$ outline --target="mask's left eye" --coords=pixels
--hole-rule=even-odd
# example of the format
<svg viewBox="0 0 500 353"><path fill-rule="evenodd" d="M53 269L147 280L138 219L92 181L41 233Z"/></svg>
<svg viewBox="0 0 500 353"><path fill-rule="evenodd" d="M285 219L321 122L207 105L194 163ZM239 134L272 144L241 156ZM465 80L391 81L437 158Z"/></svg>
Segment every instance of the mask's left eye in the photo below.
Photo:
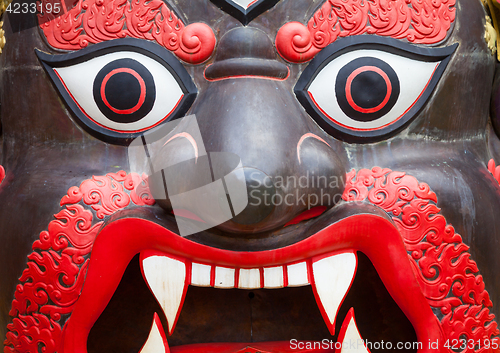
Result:
<svg viewBox="0 0 500 353"><path fill-rule="evenodd" d="M50 55L37 50L37 54L44 67L66 102L85 128L107 142L126 143L143 132L163 122L183 116L196 98L197 90L188 73L180 63L171 53L155 44L135 39L119 39L110 42L98 44L78 52L65 55Z"/></svg>

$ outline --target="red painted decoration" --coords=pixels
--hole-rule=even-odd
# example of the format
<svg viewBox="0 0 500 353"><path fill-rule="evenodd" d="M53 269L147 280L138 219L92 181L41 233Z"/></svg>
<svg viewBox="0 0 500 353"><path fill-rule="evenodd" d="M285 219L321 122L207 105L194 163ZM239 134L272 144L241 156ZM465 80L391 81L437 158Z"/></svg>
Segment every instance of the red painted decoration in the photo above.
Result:
<svg viewBox="0 0 500 353"><path fill-rule="evenodd" d="M496 181L500 183L500 166L496 166L494 159L490 159L488 163L488 171L492 174Z"/></svg>
<svg viewBox="0 0 500 353"><path fill-rule="evenodd" d="M102 99L104 103L109 109L115 113L120 114L131 114L135 112L140 109L144 102L146 97L146 85L143 79L135 70L128 68L119 68L113 70L105 76L101 85L100 94ZM106 95L106 85L111 77L119 73L126 73L132 75L136 79L140 86L140 94L139 99L137 103L134 107L128 109L122 110L117 109L112 106L108 101Z"/></svg>
<svg viewBox="0 0 500 353"><path fill-rule="evenodd" d="M392 93L392 85L390 80L386 73L379 68L374 66L363 66L358 68L351 73L347 79L345 93L346 91L346 97L349 104L353 109L362 113L374 113L382 109L386 105L389 100ZM386 94L383 101L375 107L367 109L368 108L363 108L357 105L352 97L351 87L352 85L352 81L361 73L367 72L368 71L375 72L383 78L385 82L386 86Z"/></svg>
<svg viewBox="0 0 500 353"><path fill-rule="evenodd" d="M93 213L83 205L90 205L100 220L126 207L132 203L142 206L155 204L149 192L147 179L136 174L127 174L121 171L107 176L96 176L83 182L80 187L71 187L67 195L62 198L60 206L67 206L55 215L56 220L50 221L47 231L41 232L39 239L33 243L33 252L28 257L28 264L20 279L22 283L17 286L13 303L9 314L15 318L9 326L5 341L4 353L25 352L39 352L39 346L43 346L43 353L53 353L59 350L62 329L59 322L62 316L71 312L81 292L93 244L102 222L95 222Z"/></svg>
<svg viewBox="0 0 500 353"><path fill-rule="evenodd" d="M422 342L441 340L445 338L438 321L421 291L400 234L394 224L386 217L369 214L351 215L329 226L301 241L286 247L263 251L233 251L211 247L191 241L178 235L156 223L145 219L129 217L121 218L109 223L101 229L93 247L84 287L71 315L65 325L63 339L59 353L85 353L88 334L114 294L129 263L136 254L157 251L173 257L206 264L217 264L218 266L248 268L268 267L323 257L354 250L363 252L371 261L389 293L413 325L418 339ZM430 352L426 348L419 353Z"/></svg>
<svg viewBox="0 0 500 353"><path fill-rule="evenodd" d="M407 40L414 43L423 44L434 44L444 39L455 17L455 0L391 0L387 1L377 0L370 1L356 0L327 0L308 22L307 27L299 22L290 22L281 27L276 38L276 47L280 55L288 61L297 63L309 61L322 49L340 37L364 34L373 34Z"/></svg>
<svg viewBox="0 0 500 353"><path fill-rule="evenodd" d="M3 179L4 179L6 174L5 175L5 170L0 164L0 184L2 183Z"/></svg>
<svg viewBox="0 0 500 353"><path fill-rule="evenodd" d="M461 236L455 233L454 229L439 212L436 196L425 183L419 183L417 179L402 172L394 172L389 169L376 167L371 170L363 169L356 173L353 169L347 176L347 183L343 198L347 201L361 201L366 200L380 207L390 214L404 241L412 265L423 293L431 306L439 309L445 316L440 323L447 339L490 340L500 333L494 320L495 316L488 309L492 304L482 278L478 273L477 263L470 259L469 247L463 243ZM475 352L468 347L464 352Z"/></svg>
<svg viewBox="0 0 500 353"><path fill-rule="evenodd" d="M327 207L325 206L316 206L301 213L297 216L284 225L284 227L297 224L304 221L317 217L324 213L327 209Z"/></svg>
<svg viewBox="0 0 500 353"><path fill-rule="evenodd" d="M264 351L263 351L259 349L254 348L249 345L249 346L246 347L234 353L272 353L274 352Z"/></svg>
<svg viewBox="0 0 500 353"><path fill-rule="evenodd" d="M62 14L48 13L39 16L39 24L45 35L49 44L55 48L67 50L78 50L86 47L91 43L97 43L114 39L130 37L156 41L187 63L198 64L208 59L214 51L216 40L214 33L208 25L201 23L194 23L186 26L162 0L114 0L110 1L96 0L76 0L71 8ZM61 4L58 0L42 0L43 8L47 8L47 5Z"/></svg>
<svg viewBox="0 0 500 353"><path fill-rule="evenodd" d="M393 224L381 216L367 215L351 216L330 226L300 242L284 248L259 252L239 252L213 248L187 240L150 221L133 218L118 219L100 230L102 223L94 218L103 219L132 204L145 206L153 204L146 180L139 175L122 172L85 180L79 187L71 187L61 201L61 206L65 206L33 245L33 253L28 256L28 264L20 279L10 313L14 318L8 329L3 353L26 352L38 352L41 346L44 353L61 352L63 315L71 314L65 333L71 340L65 342L71 352L71 347L80 348L92 325L106 305L121 277L117 273L124 271L131 257L144 250L168 251L169 255L203 263L245 268L279 265L345 251L349 249L361 251L369 257L389 292L412 323L420 340L465 338L472 340L493 340L500 332L489 309L492 304L476 265L461 238L447 222L436 205L437 198L427 185L404 173L376 167L371 170L364 169L348 173L346 189L343 196L345 201L367 201L385 210L392 218ZM429 307L438 308L444 316L439 324ZM462 352L473 353L473 349L468 348ZM86 273L90 261L95 262ZM119 249L108 251L119 244ZM477 352L486 351L483 346ZM100 235L94 245L98 231Z"/></svg>
<svg viewBox="0 0 500 353"><path fill-rule="evenodd" d="M337 341L338 342L340 343L338 348L335 351L335 353L342 353L342 351L346 351L348 349L341 349L343 348L340 344L344 343L345 336L347 332L351 320L354 320L355 325L358 330L357 325L355 319L354 308L350 308L342 324ZM371 353L370 349L368 348L364 342L357 342L355 343L363 344L365 347L366 352ZM346 343L347 345L351 342L347 341ZM362 351L362 348L358 350Z"/></svg>
<svg viewBox="0 0 500 353"><path fill-rule="evenodd" d="M298 341L289 342L291 341L264 342L244 343L217 343L195 344L171 347L171 353L329 353L334 351L332 350L326 350L322 348L316 349L301 349L297 347L306 345L307 341Z"/></svg>

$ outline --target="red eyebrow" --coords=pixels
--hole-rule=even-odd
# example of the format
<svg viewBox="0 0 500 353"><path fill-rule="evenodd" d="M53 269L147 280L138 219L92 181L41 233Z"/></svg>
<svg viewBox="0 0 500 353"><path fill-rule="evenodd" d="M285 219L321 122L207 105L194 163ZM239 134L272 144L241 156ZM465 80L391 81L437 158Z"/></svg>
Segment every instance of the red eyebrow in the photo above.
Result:
<svg viewBox="0 0 500 353"><path fill-rule="evenodd" d="M55 14L47 11L38 18L39 24L49 43L53 48L68 50L77 50L87 47L89 43L97 43L119 38L130 37L156 41L156 42L172 52L183 61L194 64L200 63L208 59L214 51L216 39L212 29L204 23L193 23L186 26L162 0L77 0L72 8L62 14ZM60 0L42 0L43 9L48 9L46 4L54 4Z"/></svg>
<svg viewBox="0 0 500 353"><path fill-rule="evenodd" d="M455 19L455 0L327 0L308 22L307 26L297 22L290 22L281 27L276 38L276 47L280 55L286 60L297 63L305 62L311 59L322 49L333 42L339 37L343 37L362 34L376 34L382 36L388 36L399 39L406 39L411 42L421 44L434 44L444 39L452 23Z"/></svg>

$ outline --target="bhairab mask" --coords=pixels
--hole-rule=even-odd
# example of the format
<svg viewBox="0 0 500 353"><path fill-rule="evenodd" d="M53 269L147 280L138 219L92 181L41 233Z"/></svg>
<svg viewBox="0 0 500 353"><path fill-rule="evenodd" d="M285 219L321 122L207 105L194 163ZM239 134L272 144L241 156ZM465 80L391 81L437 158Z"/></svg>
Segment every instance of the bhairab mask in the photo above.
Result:
<svg viewBox="0 0 500 353"><path fill-rule="evenodd" d="M78 0L71 3L45 0L35 4L11 4L5 17L6 45L1 55L0 216L0 325L6 353L189 352L339 352L357 351L468 352L499 352L500 269L500 173L494 162L500 160L498 82L495 78L494 31L488 17L499 11L491 1L486 8L478 0L255 0L150 0Z"/></svg>

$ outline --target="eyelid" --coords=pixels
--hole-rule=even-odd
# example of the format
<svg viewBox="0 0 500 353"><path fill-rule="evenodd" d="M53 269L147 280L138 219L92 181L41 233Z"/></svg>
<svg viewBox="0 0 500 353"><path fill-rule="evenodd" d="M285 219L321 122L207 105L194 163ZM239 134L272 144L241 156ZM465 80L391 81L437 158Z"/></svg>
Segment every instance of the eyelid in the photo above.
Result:
<svg viewBox="0 0 500 353"><path fill-rule="evenodd" d="M139 136L142 130L128 132L112 129L98 123L90 116L86 114L84 110L74 98L72 94L56 71L56 69L69 68L76 65L90 62L95 59L103 58L109 54L132 52L145 56L162 67L169 72L178 85L183 94L182 98L171 113L158 123L162 123L182 117L187 111L195 100L198 91L189 74L177 58L167 50L155 43L133 38L125 39L118 39L93 45L80 51L59 55L52 55L36 49L35 52L46 71L69 107L77 117L77 122L90 133L108 142L118 144L127 144L130 140Z"/></svg>
<svg viewBox="0 0 500 353"><path fill-rule="evenodd" d="M446 59L457 49L458 43L452 45L447 47L438 48L424 47L409 44L393 38L366 36L354 36L352 37L342 38L326 47L319 53L315 57L309 64L304 71L297 83L296 88L303 87L307 88L304 82L306 80L312 81L315 77L328 63L346 52L354 51L358 49L369 49L380 50L406 57L410 57L417 60L424 61L430 61L434 62ZM314 70L314 74L308 77L307 73Z"/></svg>
<svg viewBox="0 0 500 353"><path fill-rule="evenodd" d="M297 98L309 114L322 128L333 136L347 142L360 143L375 142L399 132L418 113L432 93L458 44L454 44L448 47L436 48L417 46L391 38L364 35L344 38L340 39L322 50L309 64L302 73L294 89ZM430 78L427 86L414 104L397 119L390 124L369 130L350 128L334 121L315 103L308 91L311 85L326 66L336 59L347 53L354 53L359 50L384 52L417 61L431 63L438 63L434 72Z"/></svg>

